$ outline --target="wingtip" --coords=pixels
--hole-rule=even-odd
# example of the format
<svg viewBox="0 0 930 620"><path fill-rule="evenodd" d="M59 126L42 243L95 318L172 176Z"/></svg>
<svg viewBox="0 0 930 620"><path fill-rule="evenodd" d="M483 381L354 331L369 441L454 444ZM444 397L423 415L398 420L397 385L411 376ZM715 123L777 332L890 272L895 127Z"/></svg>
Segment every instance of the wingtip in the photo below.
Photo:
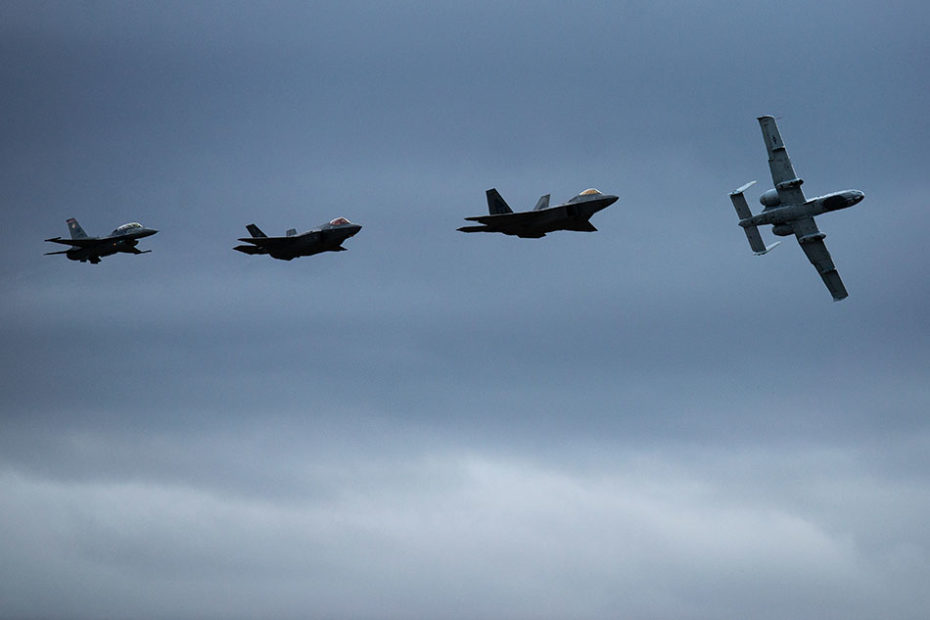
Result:
<svg viewBox="0 0 930 620"><path fill-rule="evenodd" d="M755 256L762 256L770 252L776 247L781 244L781 241L777 241L765 247L765 249L754 253Z"/></svg>
<svg viewBox="0 0 930 620"><path fill-rule="evenodd" d="M743 193L758 181L753 180L734 190L730 192L730 196L735 196Z"/></svg>

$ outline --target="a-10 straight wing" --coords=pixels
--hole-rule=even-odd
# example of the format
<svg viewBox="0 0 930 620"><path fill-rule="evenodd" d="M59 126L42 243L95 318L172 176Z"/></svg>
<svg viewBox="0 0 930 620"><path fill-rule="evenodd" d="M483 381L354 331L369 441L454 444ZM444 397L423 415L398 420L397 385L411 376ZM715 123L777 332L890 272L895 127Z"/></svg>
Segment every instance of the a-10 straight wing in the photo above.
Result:
<svg viewBox="0 0 930 620"><path fill-rule="evenodd" d="M765 143L774 188L763 193L759 200L765 208L760 214L752 215L743 193L755 182L749 183L730 193L730 197L752 249L758 255L766 254L777 244L765 245L757 228L762 225L772 225L773 234L780 236L795 235L803 251L822 279L835 301L843 300L848 294L824 242L825 234L818 229L814 217L830 211L840 210L855 205L865 197L860 190L845 190L806 200L801 187L803 180L797 176L773 116L763 116L758 119Z"/></svg>

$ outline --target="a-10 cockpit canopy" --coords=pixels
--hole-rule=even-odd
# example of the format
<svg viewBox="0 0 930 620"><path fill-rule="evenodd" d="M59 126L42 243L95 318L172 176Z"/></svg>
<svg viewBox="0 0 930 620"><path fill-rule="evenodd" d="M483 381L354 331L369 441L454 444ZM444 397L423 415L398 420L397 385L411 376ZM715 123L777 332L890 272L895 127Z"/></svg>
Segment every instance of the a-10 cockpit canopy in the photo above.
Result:
<svg viewBox="0 0 930 620"><path fill-rule="evenodd" d="M346 225L351 223L347 218L343 217L337 217L329 222L330 225L335 226Z"/></svg>
<svg viewBox="0 0 930 620"><path fill-rule="evenodd" d="M121 235L129 233L138 230L142 229L144 227L138 222L131 222L122 225L116 228L110 235Z"/></svg>

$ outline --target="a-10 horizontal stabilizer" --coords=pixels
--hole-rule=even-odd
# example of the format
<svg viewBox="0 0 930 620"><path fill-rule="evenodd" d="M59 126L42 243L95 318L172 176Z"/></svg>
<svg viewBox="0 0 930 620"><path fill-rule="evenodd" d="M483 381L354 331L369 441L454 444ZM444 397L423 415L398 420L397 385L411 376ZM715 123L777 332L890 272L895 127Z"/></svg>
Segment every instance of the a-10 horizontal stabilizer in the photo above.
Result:
<svg viewBox="0 0 930 620"><path fill-rule="evenodd" d="M730 193L730 197L743 227L750 245L753 251L757 255L763 255L767 253L775 247L780 244L780 240L768 246L764 244L757 226L749 224L743 224L743 221L750 219L752 215L743 193L757 181L751 181Z"/></svg>

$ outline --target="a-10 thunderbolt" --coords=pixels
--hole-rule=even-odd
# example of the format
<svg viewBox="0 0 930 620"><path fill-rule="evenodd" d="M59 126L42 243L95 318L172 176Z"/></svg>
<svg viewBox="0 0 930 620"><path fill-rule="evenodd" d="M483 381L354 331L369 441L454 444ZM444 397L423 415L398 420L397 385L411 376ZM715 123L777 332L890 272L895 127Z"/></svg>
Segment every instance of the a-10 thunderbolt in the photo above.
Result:
<svg viewBox="0 0 930 620"><path fill-rule="evenodd" d="M251 255L267 254L274 258L288 261L301 256L308 256L329 251L345 251L341 244L347 239L358 233L363 228L343 217L338 217L325 224L300 234L294 229L289 229L283 237L268 237L253 223L246 227L253 237L237 239L253 245L239 245L232 249Z"/></svg>
<svg viewBox="0 0 930 620"><path fill-rule="evenodd" d="M752 250L758 255L766 254L780 242L765 246L758 230L758 225L773 225L773 234L781 236L795 235L801 247L836 301L846 298L848 294L823 240L826 235L819 230L814 220L815 216L853 206L864 199L864 193L858 190L846 190L808 199L804 195L800 187L803 181L796 175L777 127L774 117L761 115L758 119L765 140L774 187L761 195L760 202L766 208L760 213L753 216L743 194L755 181L748 183L729 194L740 220L739 225L744 229Z"/></svg>
<svg viewBox="0 0 930 620"><path fill-rule="evenodd" d="M565 203L554 206L549 206L550 195L542 195L532 211L514 212L498 192L495 187L486 191L489 215L485 216L467 217L466 220L479 222L482 226L466 226L457 229L463 232L498 232L523 238L539 238L550 232L562 230L592 232L597 230L589 221L594 214L617 201L617 196L604 194L593 188L585 190Z"/></svg>
<svg viewBox="0 0 930 620"><path fill-rule="evenodd" d="M141 251L136 247L139 239L156 234L157 230L146 228L137 222L132 222L119 226L108 235L99 237L89 237L74 217L66 220L71 234L71 239L56 237L44 240L50 242L73 246L67 250L46 253L46 255L65 254L68 259L95 264L100 262L101 257L112 255L118 253L140 254L149 253L150 250Z"/></svg>

